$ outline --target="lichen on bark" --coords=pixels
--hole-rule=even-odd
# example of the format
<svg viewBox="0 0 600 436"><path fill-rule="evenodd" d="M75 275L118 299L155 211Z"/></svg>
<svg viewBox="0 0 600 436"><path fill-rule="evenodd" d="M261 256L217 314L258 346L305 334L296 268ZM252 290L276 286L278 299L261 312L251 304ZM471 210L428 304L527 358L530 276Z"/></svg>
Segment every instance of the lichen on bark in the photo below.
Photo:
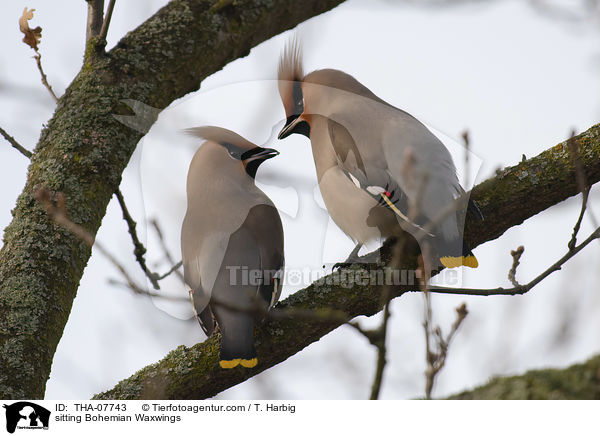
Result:
<svg viewBox="0 0 600 436"><path fill-rule="evenodd" d="M448 399L469 400L600 400L600 356L594 356L585 362L562 369L545 369L529 371L521 375L506 377L495 377L483 386L448 397Z"/></svg>

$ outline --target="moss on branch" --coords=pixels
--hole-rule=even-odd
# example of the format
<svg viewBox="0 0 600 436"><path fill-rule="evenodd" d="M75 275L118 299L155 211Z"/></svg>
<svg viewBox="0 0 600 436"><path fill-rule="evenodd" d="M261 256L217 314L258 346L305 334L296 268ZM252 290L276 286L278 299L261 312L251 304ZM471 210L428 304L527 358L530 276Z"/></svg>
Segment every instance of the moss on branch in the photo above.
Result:
<svg viewBox="0 0 600 436"><path fill-rule="evenodd" d="M581 364L576 364L564 369L553 369L533 370L521 375L508 377L495 377L483 386L448 397L448 399L469 400L550 400L600 400L600 356L595 356Z"/></svg>

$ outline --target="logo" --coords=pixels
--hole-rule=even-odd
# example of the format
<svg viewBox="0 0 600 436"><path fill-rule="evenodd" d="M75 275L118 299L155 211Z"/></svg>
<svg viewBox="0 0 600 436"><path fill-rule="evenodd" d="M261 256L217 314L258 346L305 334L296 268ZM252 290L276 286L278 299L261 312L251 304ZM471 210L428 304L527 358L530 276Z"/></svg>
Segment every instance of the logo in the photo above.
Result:
<svg viewBox="0 0 600 436"><path fill-rule="evenodd" d="M21 401L23 402L17 402L10 405L2 405L6 410L6 428L9 433L14 433L16 429L48 429L50 416L51 412L43 407L31 402Z"/></svg>

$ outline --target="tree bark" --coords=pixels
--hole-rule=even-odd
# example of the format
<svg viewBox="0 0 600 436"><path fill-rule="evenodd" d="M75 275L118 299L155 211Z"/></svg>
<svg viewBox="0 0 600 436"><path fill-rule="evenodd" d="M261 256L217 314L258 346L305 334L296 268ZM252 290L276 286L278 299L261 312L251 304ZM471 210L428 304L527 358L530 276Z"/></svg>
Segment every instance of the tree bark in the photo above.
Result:
<svg viewBox="0 0 600 436"><path fill-rule="evenodd" d="M107 54L95 36L88 41L83 67L59 101L54 115L42 132L29 166L27 181L13 212L13 220L4 232L4 243L0 255L0 398L42 398L56 348L68 318L79 283L92 250L86 244L52 223L34 198L35 187L40 186L66 194L69 218L95 235L100 225L110 199L120 183L121 175L141 136L115 119L112 114L130 115L130 110L120 101L124 99L136 100L162 109L176 99L196 90L202 80L236 58L247 55L251 47L339 4L344 0L253 0L233 2L211 11L212 0L173 0L135 30L128 34Z"/></svg>
<svg viewBox="0 0 600 436"><path fill-rule="evenodd" d="M310 320L304 317L292 317L269 321L254 333L259 362L257 367L250 369L240 367L232 370L222 370L218 364L220 336L216 335L190 348L180 346L157 363L146 367L106 392L96 395L94 399L202 399L211 397L283 361L341 325L345 321L360 315L372 315L381 310L381 294L384 286L366 284L369 272L356 265L346 270L340 270L300 291L278 304L275 308L284 309L315 310L323 315L323 320ZM510 228L579 192L574 163L566 141L533 158L502 170L494 177L478 185L473 192L473 197L479 204L485 219L482 223L467 219L466 236L472 247L496 238ZM589 184L600 181L600 123L575 138L580 147L579 154ZM401 270L410 271L416 268L415 258L406 257L401 260ZM398 286L393 289L396 296L415 288L408 277L406 286ZM331 319L326 315L330 309L342 311L347 315L346 319Z"/></svg>

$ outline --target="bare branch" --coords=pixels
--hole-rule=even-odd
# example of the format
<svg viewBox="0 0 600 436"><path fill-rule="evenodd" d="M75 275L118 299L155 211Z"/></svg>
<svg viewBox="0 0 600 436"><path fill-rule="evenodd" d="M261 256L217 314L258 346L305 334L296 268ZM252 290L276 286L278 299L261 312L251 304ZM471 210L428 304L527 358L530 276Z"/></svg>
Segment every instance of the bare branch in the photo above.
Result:
<svg viewBox="0 0 600 436"><path fill-rule="evenodd" d="M567 141L567 149L569 153L569 156L573 163L575 167L575 173L577 182L580 192L583 192L589 185L585 174L585 170L580 156L579 149L579 143L576 137L576 132L577 131L573 130L570 137Z"/></svg>
<svg viewBox="0 0 600 436"><path fill-rule="evenodd" d="M575 167L575 173L578 187L582 195L582 203L579 216L574 226L571 238L568 244L568 248L571 249L576 246L577 239L577 235L580 229L583 218L587 210L587 204L591 187L587 180L584 168L579 151L579 142L575 136L576 132L573 130L570 138L567 142L567 147L569 154L569 156ZM590 215L595 227L599 226L590 210Z"/></svg>
<svg viewBox="0 0 600 436"><path fill-rule="evenodd" d="M131 216L127 208L122 194L119 188L114 192L117 199L122 210L123 218L126 222L128 226L128 230L134 245L134 254L139 265L156 290L160 289L158 282L158 275L150 271L147 266L144 256L147 250L140 241L136 231L136 223Z"/></svg>
<svg viewBox="0 0 600 436"><path fill-rule="evenodd" d="M167 272L163 274L158 276L157 279L159 281L165 278L174 272L176 272L177 276L181 278L183 281L183 275L178 271L177 270L182 267L182 261L179 261L179 262L172 266Z"/></svg>
<svg viewBox="0 0 600 436"><path fill-rule="evenodd" d="M510 288L478 289L457 288L435 287L430 287L428 291L438 293L460 295L486 296L499 295L521 295L526 293L542 281L552 273L561 269L562 265L565 263L593 241L600 238L600 226L595 231L591 233L589 237L579 245L570 250L562 257L534 279L527 284Z"/></svg>
<svg viewBox="0 0 600 436"><path fill-rule="evenodd" d="M524 251L524 246L520 246L515 250L511 250L510 254L512 255L513 261L511 268L509 271L508 276L509 281L513 284L514 287L518 288L520 285L516 279L516 269L520 263L520 259Z"/></svg>
<svg viewBox="0 0 600 436"><path fill-rule="evenodd" d="M86 41L89 41L93 37L99 35L102 27L104 11L104 0L86 0L88 4L88 12L86 34Z"/></svg>
<svg viewBox="0 0 600 436"><path fill-rule="evenodd" d="M128 283L124 283L114 279L108 279L109 284L131 290L136 294L152 297L158 297L165 300L182 301L189 302L189 298L184 296L173 296L167 295L145 290L137 286L133 286Z"/></svg>
<svg viewBox="0 0 600 436"><path fill-rule="evenodd" d="M432 353L429 343L429 339L431 335L428 331L431 320L426 317L424 325L426 329L427 351L427 362L428 364L426 372L426 399L431 399L431 393L435 382L435 378L443 368L447 358L450 344L458 329L468 313L465 302L456 308L457 316L456 320L452 325L449 334L444 339L440 326L436 327L432 333L436 340L437 351ZM427 303L428 317L431 318L431 309L429 304L428 293L424 292Z"/></svg>
<svg viewBox="0 0 600 436"><path fill-rule="evenodd" d="M26 149L22 146L11 136L2 128L0 126L0 134L16 149L23 155L28 158L31 158L32 154L33 153Z"/></svg>
<svg viewBox="0 0 600 436"><path fill-rule="evenodd" d="M112 16L113 11L115 4L115 0L109 0L108 6L106 12L102 26L99 35L99 40L101 43L105 43L106 41L107 34L110 23Z"/></svg>
<svg viewBox="0 0 600 436"><path fill-rule="evenodd" d="M377 349L377 361L374 379L372 385L370 399L375 400L379 398L383 377L384 370L387 363L386 355L387 351L386 347L387 333L388 326L391 313L390 308L391 300L394 296L390 285L386 285L382 292L381 299L381 303L383 307L383 318L379 328L374 331L363 333ZM404 250L406 240L404 236L400 236L400 238L393 247L393 255L388 266L392 270L396 270L400 268L401 261Z"/></svg>
<svg viewBox="0 0 600 436"><path fill-rule="evenodd" d="M582 202L579 216L573 229L571 238L568 243L568 247L571 251L575 246L577 241L577 237L582 221L587 209L587 204L591 187L587 186L582 192ZM595 223L596 227L598 225Z"/></svg>
<svg viewBox="0 0 600 436"><path fill-rule="evenodd" d="M182 260L176 263L168 248L162 231L157 220L153 218L150 220L150 224L154 227L158 237L160 245L167 260L173 267L165 274L159 277L158 280L160 280L175 272L176 274L182 282L185 282L183 274L178 270L182 265Z"/></svg>
<svg viewBox="0 0 600 436"><path fill-rule="evenodd" d="M41 79L42 83L46 88L56 103L58 102L58 98L54 92L50 84L48 83L46 74L44 72L41 63L41 54L37 49L35 50L36 54L37 55L34 55L38 69L41 75Z"/></svg>

